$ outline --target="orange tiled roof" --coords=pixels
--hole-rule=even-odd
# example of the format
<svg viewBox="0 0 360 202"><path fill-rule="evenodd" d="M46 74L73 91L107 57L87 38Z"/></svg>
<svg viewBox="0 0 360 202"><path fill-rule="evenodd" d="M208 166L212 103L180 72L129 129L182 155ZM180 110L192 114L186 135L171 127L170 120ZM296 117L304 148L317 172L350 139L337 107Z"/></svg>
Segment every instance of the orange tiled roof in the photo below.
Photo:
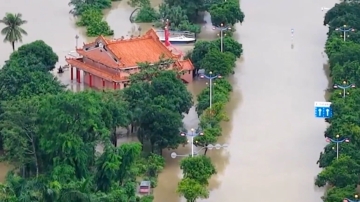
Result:
<svg viewBox="0 0 360 202"><path fill-rule="evenodd" d="M84 56L98 62L110 67L116 68L120 67L120 65L114 62L112 58L108 56L105 56L104 58L103 54L102 56L99 49L95 49L90 51L86 51L82 49L77 49L76 52L80 55Z"/></svg>
<svg viewBox="0 0 360 202"><path fill-rule="evenodd" d="M96 49L88 51L84 51L83 49L78 49L77 52L81 55L87 57L111 67L120 68L137 66L137 63L142 62L148 62L153 63L159 61L160 56L164 56L166 58L176 58L176 56L161 42L153 29L150 29L146 34L140 37L128 39L109 40L100 35L98 39L101 39L105 44L107 49L113 53L119 60L119 64L114 63L111 57L102 56L101 54L98 54Z"/></svg>
<svg viewBox="0 0 360 202"><path fill-rule="evenodd" d="M82 70L99 77L109 81L119 82L123 81L127 81L129 78L123 76L122 77L120 73L118 74L113 74L106 71L103 71L99 69L95 69L93 66L89 65L86 64L78 60L71 58L66 58L66 62L71 65L81 69Z"/></svg>
<svg viewBox="0 0 360 202"><path fill-rule="evenodd" d="M181 66L181 70L189 71L194 69L194 67L192 63L188 58L187 60L179 61L179 62Z"/></svg>

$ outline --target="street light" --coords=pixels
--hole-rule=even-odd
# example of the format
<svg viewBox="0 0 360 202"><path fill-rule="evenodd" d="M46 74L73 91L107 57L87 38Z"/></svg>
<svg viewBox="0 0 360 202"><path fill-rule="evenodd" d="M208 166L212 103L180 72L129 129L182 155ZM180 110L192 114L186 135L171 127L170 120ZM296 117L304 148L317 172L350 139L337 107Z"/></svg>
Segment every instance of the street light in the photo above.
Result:
<svg viewBox="0 0 360 202"><path fill-rule="evenodd" d="M213 84L212 80L219 78L223 78L222 77L221 75L215 75L214 77L212 70L211 72L210 70L209 75L203 74L200 75L200 78L205 78L209 80L209 84L210 90L209 95L210 93L209 97L210 95L210 110L212 106L212 84Z"/></svg>
<svg viewBox="0 0 360 202"><path fill-rule="evenodd" d="M334 30L338 31L343 32L343 37L344 41L346 41L346 37L347 37L346 33L352 31L350 32L354 32L356 30L352 28L347 28L347 25L343 25L343 27L337 28Z"/></svg>
<svg viewBox="0 0 360 202"><path fill-rule="evenodd" d="M339 137L341 136L337 135L336 134L336 139L328 138L327 136L326 141L327 142L337 143L336 144L336 155L338 160L339 156L339 144L345 142L345 143L349 143L351 141L347 138L344 138L339 140Z"/></svg>
<svg viewBox="0 0 360 202"><path fill-rule="evenodd" d="M221 46L221 52L223 52L223 35L224 37L223 31L230 30L231 30L231 27L226 26L225 27L223 23L221 23L220 26L217 26L213 27L213 30L218 29L216 30L220 30Z"/></svg>
<svg viewBox="0 0 360 202"><path fill-rule="evenodd" d="M202 150L206 148L210 150L214 149L214 148L218 150L222 148L226 148L229 146L226 144L222 144L216 143L215 145L209 144L207 146L203 147L197 151L192 154L192 158L195 154L196 155ZM190 155L179 155L175 152L172 152L171 154L171 158L182 157L186 157Z"/></svg>
<svg viewBox="0 0 360 202"><path fill-rule="evenodd" d="M193 158L194 154L194 139L195 137L200 135L201 136L205 135L202 133L204 132L198 131L194 131L196 130L192 128L190 131L191 132L185 133L181 133L180 135L184 137L187 136L185 137L190 137L191 139L191 155Z"/></svg>
<svg viewBox="0 0 360 202"><path fill-rule="evenodd" d="M353 200L346 198L342 201L344 202L360 202L360 200L358 200L358 195L357 194L353 197L355 197L355 200Z"/></svg>
<svg viewBox="0 0 360 202"><path fill-rule="evenodd" d="M342 89L343 91L343 96L345 99L346 95L346 89L350 88L354 88L356 87L355 84L349 84L348 86L346 81L343 81L343 85L340 85L336 84L332 87L335 89Z"/></svg>
<svg viewBox="0 0 360 202"><path fill-rule="evenodd" d="M78 48L78 42L79 36L77 35L75 36L76 42L76 48Z"/></svg>

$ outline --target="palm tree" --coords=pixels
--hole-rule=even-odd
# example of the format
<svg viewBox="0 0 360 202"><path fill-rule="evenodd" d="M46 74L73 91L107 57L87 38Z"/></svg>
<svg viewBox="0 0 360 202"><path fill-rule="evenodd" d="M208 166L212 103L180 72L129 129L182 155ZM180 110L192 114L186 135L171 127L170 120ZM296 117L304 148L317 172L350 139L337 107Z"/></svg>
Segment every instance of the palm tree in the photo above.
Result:
<svg viewBox="0 0 360 202"><path fill-rule="evenodd" d="M1 34L4 35L5 35L4 42L10 42L14 52L15 48L15 42L19 42L18 41L22 42L22 34L27 35L27 32L23 29L20 26L28 22L26 20L22 20L22 14L18 13L19 14L6 13L5 17L4 18L0 20L0 24L1 23L5 24L6 27L1 30Z"/></svg>

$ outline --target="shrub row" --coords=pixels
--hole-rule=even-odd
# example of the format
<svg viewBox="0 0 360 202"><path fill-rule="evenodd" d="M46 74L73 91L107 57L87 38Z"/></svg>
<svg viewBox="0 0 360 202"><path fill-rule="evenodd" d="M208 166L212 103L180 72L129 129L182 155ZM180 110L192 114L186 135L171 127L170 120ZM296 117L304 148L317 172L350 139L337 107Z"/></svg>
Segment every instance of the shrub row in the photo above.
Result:
<svg viewBox="0 0 360 202"><path fill-rule="evenodd" d="M324 169L316 176L315 184L320 187L327 187L326 193L323 197L323 202L335 202L342 201L346 198L357 201L356 196L360 192L356 189L359 183L360 165L360 154L359 150L360 142L360 89L351 88L352 84L360 86L360 35L352 29L360 29L360 4L355 2L348 3L347 1L336 5L326 13L324 23L329 26L328 38L325 47L325 51L329 59L330 74L332 83L336 86L346 87L346 90L335 88L329 89L330 95L329 101L332 102L333 117L325 120L330 124L325 133L325 137L330 138L330 142L321 153L318 163L319 167ZM342 33L338 28L348 30L344 39ZM337 146L339 146L338 150L339 158L337 158ZM338 141L342 143L337 144L333 141Z"/></svg>

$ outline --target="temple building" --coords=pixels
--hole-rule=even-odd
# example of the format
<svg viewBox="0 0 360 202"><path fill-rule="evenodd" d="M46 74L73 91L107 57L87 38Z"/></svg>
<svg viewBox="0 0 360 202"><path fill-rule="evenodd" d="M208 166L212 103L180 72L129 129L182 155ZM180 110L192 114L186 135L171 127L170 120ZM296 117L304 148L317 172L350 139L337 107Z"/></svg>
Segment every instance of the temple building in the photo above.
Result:
<svg viewBox="0 0 360 202"><path fill-rule="evenodd" d="M78 83L82 82L93 88L102 89L106 88L121 89L125 87L129 84L129 75L139 72L138 62L139 63L149 62L151 64L158 62L161 58L168 59L172 59L175 61L169 68L179 71L183 81L187 83L191 82L193 78L192 73L194 67L190 60L182 60L182 54L174 54L175 50L170 50L170 47L162 43L154 30L152 28L142 36L136 37L132 37L128 39L123 38L110 40L100 36L92 43L84 44L82 48L76 48L77 56L66 57L66 61L68 64L70 71L71 80L75 78ZM83 75L81 77L81 71Z"/></svg>

